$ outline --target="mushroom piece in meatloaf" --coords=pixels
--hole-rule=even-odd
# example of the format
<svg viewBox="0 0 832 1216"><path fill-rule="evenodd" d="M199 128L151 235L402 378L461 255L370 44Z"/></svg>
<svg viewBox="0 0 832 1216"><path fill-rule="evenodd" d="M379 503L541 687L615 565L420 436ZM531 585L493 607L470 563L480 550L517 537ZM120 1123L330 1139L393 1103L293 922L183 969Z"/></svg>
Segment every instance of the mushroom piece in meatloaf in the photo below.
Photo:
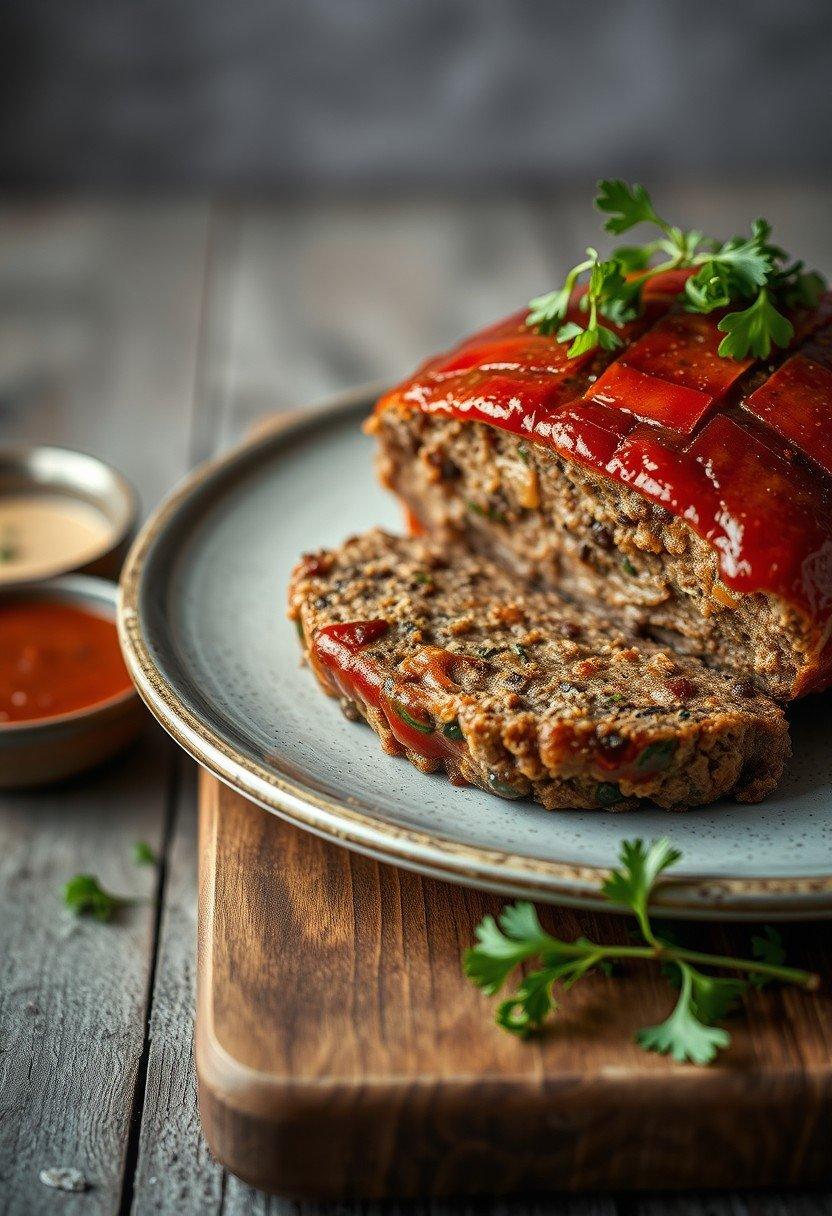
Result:
<svg viewBox="0 0 832 1216"><path fill-rule="evenodd" d="M464 548L438 548L422 538L398 538L376 529L337 548L305 556L292 573L289 604L313 672L326 692L339 699L348 716L362 716L379 736L387 754L404 755L424 773L444 767L454 784L469 783L507 798L533 797L547 808L629 809L646 800L674 809L696 806L729 794L746 803L760 800L776 786L790 748L782 709L753 689L706 668L696 658L675 655L653 641L638 641L595 622L553 594L520 589L515 578Z"/></svg>
<svg viewBox="0 0 832 1216"><path fill-rule="evenodd" d="M577 603L690 651L782 700L828 686L832 676L832 309L828 295L817 309L795 318L796 345L765 360L722 358L717 314L703 315L674 310L620 328L621 348L568 357L566 345L529 327L521 313L428 362L412 378L383 396L368 427L378 436L380 480L400 496L417 528L458 539L522 577L556 589Z"/></svg>

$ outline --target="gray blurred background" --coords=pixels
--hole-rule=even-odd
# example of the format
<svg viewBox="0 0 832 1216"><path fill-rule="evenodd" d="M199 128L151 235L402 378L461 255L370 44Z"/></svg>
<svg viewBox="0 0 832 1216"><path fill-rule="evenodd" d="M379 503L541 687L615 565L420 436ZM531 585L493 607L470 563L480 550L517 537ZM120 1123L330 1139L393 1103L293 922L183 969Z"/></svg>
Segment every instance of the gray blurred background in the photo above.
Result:
<svg viewBox="0 0 832 1216"><path fill-rule="evenodd" d="M296 409L361 382L394 382L425 357L553 287L601 229L590 199L596 177L618 174L644 181L672 220L721 236L746 229L755 214L769 217L779 242L812 265L832 273L832 0L242 0L0 0L0 443L50 443L94 452L125 472L149 511L197 461L223 450L276 412ZM75 1197L87 1213L288 1213L221 1171L200 1137L192 1061L197 844L191 774L153 733L127 762L52 793L0 800L0 1210L22 1216L69 1211L37 1179L44 1165L78 1165L95 1183L89 1195ZM60 883L91 861L107 888L156 893L127 910L124 924L69 936L55 926ZM778 1194L766 1201L735 1196L643 1202L582 1199L559 1210L654 1216L784 1216L791 1201ZM150 841L163 858L155 884L129 861L132 840ZM343 469L345 492L356 493L372 477L368 439L364 466ZM827 1216L830 1198L802 1196L793 1209L804 1216ZM481 1216L520 1216L549 1208L501 1204L477 1208ZM471 1209L447 1205L415 1209L429 1216L465 1216ZM360 1216L371 1209L341 1205L340 1216ZM320 540L341 539L335 517Z"/></svg>
<svg viewBox="0 0 832 1216"><path fill-rule="evenodd" d="M832 136L832 4L825 0L319 0L1 0L0 40L5 66L0 76L0 173L6 187L255 192L544 188L614 174L684 179L829 174Z"/></svg>

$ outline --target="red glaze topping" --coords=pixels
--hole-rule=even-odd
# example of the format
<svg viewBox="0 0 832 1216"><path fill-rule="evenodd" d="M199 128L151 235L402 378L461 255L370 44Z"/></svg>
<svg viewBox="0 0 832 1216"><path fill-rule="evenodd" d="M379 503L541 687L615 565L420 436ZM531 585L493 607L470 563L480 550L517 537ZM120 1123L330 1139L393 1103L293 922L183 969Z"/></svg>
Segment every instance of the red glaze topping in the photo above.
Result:
<svg viewBox="0 0 832 1216"><path fill-rule="evenodd" d="M800 353L790 358L759 388L744 403L744 408L794 444L806 456L832 477L832 371Z"/></svg>
<svg viewBox="0 0 832 1216"><path fill-rule="evenodd" d="M628 411L640 418L680 432L691 433L714 405L751 364L752 360L737 361L719 357L717 350L722 337L711 317L687 313L666 316L625 351L587 391L586 396L591 400Z"/></svg>
<svg viewBox="0 0 832 1216"><path fill-rule="evenodd" d="M809 339L804 351L787 358L775 350L771 361L781 364L758 386L767 368L762 362L726 360L717 355L719 316L666 311L670 294L680 286L675 280L652 293L645 318L619 330L625 345L621 352L596 352L570 361L556 339L528 332L522 312L462 343L456 351L428 362L413 378L381 399L379 411L396 404L483 422L540 443L628 485L682 518L717 550L723 582L740 592L765 591L778 595L825 628L832 612L832 387L830 327L832 296L827 296L816 313L795 316L796 343ZM743 386L750 381L757 386L745 397Z"/></svg>
<svg viewBox="0 0 832 1216"><path fill-rule="evenodd" d="M387 632L389 625L385 619L377 618L371 620L334 624L319 632L315 641L322 653L331 650L343 651L350 656L354 655L363 647L377 640Z"/></svg>

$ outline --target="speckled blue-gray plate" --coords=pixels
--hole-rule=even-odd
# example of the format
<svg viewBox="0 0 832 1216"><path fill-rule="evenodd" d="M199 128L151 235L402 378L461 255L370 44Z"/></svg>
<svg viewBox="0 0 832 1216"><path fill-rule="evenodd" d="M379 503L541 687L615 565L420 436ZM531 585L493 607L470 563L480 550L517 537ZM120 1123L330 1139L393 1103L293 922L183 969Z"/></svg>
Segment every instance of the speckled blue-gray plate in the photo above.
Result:
<svg viewBox="0 0 832 1216"><path fill-rule="evenodd" d="M399 510L373 480L371 443L359 430L372 398L366 391L262 436L192 476L154 515L135 544L123 576L120 626L125 654L140 692L165 727L196 759L246 796L308 829L379 858L449 879L557 903L598 907L598 886L623 837L667 835L684 853L675 878L663 887L657 901L667 915L752 919L832 916L832 704L827 697L801 705L793 713L794 756L781 790L760 806L721 805L680 815L661 811L547 813L535 805L503 801L474 789L456 789L441 776L424 776L402 760L386 757L368 728L344 720L336 703L322 696L308 671L301 667L295 630L285 618L285 593L290 571L300 552L329 544L375 524L398 528Z"/></svg>

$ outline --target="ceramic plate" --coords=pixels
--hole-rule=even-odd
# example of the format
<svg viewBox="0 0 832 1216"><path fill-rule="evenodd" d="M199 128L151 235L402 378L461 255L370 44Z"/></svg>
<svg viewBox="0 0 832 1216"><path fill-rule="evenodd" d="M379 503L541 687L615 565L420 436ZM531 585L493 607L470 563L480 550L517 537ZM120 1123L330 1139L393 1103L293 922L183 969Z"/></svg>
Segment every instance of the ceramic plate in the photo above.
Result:
<svg viewBox="0 0 832 1216"><path fill-rule="evenodd" d="M286 585L299 553L337 542L376 523L396 530L402 524L397 506L376 484L372 470L372 443L359 430L373 395L367 390L258 438L197 472L155 513L134 545L123 577L120 625L126 656L140 692L163 725L193 757L247 797L309 830L376 857L447 879L556 903L599 907L598 888L624 837L668 835L684 858L657 900L667 914L741 919L832 916L832 703L827 697L799 706L793 716L794 756L781 790L762 805L747 807L729 803L683 814L646 810L632 813L546 812L534 804L503 801L478 790L454 788L442 775L424 776L403 760L385 756L370 729L347 721L300 664L295 628L285 618Z"/></svg>

